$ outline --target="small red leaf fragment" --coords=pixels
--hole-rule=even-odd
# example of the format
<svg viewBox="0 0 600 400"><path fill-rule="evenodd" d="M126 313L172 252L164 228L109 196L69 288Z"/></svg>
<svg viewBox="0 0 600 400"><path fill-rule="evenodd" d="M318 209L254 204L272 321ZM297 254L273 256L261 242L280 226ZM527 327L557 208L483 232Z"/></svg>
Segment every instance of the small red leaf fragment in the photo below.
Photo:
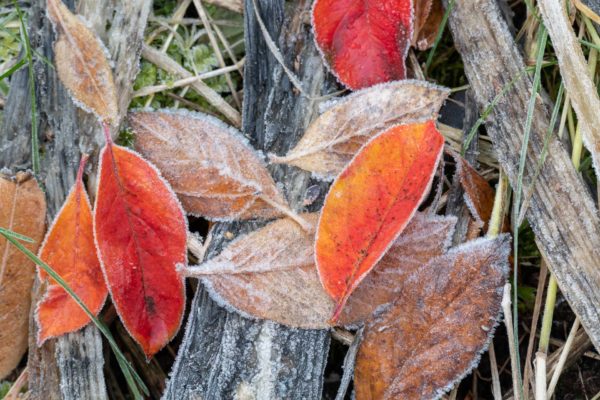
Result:
<svg viewBox="0 0 600 400"><path fill-rule="evenodd" d="M100 258L114 305L128 331L141 346L148 358L161 349L178 331L183 315L185 303L184 281L176 271L177 265L186 265L186 223L182 209L173 192L154 166L132 151L108 142L100 154L99 180L94 217L94 230Z"/></svg>
<svg viewBox="0 0 600 400"><path fill-rule="evenodd" d="M367 87L379 83L406 78L405 58L413 36L412 0L367 0L363 1L345 0L316 0L313 9L313 26L316 42L333 72L343 84L353 90Z"/></svg>
<svg viewBox="0 0 600 400"><path fill-rule="evenodd" d="M87 157L82 159L76 181L57 216L40 250L40 258L53 268L67 283L95 316L99 313L106 299L108 292L98 258L93 236L92 209L82 181L83 170ZM40 280L48 282L47 290L37 307L36 318L39 326L38 337L38 346L49 338L76 331L89 323L90 319L75 301L54 281L43 270L39 269Z"/></svg>
<svg viewBox="0 0 600 400"><path fill-rule="evenodd" d="M366 324L364 335L357 357L354 379L357 399L389 400L396 399L436 399L478 364L480 353L485 350L501 310L501 301L508 268L508 256L510 249L509 235L502 235L495 239L479 239L453 249L416 270L405 282L402 294L390 307Z"/></svg>
<svg viewBox="0 0 600 400"><path fill-rule="evenodd" d="M433 120L425 123L395 126L383 132L367 143L334 182L325 201L317 231L316 248L316 261L321 281L325 289L338 304L332 320L335 320L352 291L381 258L406 226L428 191L443 149L444 139L436 129Z"/></svg>

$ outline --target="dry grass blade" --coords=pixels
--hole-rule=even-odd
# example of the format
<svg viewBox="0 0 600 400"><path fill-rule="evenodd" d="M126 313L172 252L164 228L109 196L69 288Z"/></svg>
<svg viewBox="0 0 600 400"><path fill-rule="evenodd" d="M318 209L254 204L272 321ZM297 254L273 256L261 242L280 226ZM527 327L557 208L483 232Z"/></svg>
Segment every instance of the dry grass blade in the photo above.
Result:
<svg viewBox="0 0 600 400"><path fill-rule="evenodd" d="M54 45L56 69L61 80L74 98L75 102L85 109L94 113L102 120L113 123L118 116L118 105L115 86L110 65L108 61L107 50L93 32L59 0L47 0L48 14L53 23L58 37Z"/></svg>
<svg viewBox="0 0 600 400"><path fill-rule="evenodd" d="M241 116L239 112L228 103L214 90L200 80L196 80L189 85L193 88L213 106L223 114L235 127L241 127ZM182 78L190 78L194 76L193 74L184 68L175 61L165 54L145 44L142 50L142 57L146 59L160 68L170 73L178 76Z"/></svg>
<svg viewBox="0 0 600 400"><path fill-rule="evenodd" d="M9 244L6 239L0 236L0 327L0 379L6 376L18 363L27 348L28 338L29 311L31 300L31 290L35 274L35 264L15 248ZM26 247L33 251L37 251L44 234L46 209L45 198L35 179L26 173L18 173L14 179L0 174L0 227L25 235L33 239L35 243L27 243Z"/></svg>

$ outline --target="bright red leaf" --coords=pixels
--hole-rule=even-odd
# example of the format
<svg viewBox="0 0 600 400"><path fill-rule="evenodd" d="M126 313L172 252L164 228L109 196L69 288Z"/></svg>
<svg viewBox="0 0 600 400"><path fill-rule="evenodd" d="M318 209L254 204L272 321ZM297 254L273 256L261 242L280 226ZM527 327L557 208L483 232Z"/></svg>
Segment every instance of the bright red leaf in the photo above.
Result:
<svg viewBox="0 0 600 400"><path fill-rule="evenodd" d="M40 258L52 267L67 283L95 315L99 313L106 299L108 292L98 258L93 236L92 209L82 179L86 158L82 158L76 181L47 235L40 251ZM40 268L39 272L41 280L48 282L47 290L37 307L36 318L39 326L38 342L39 346L47 339L78 330L90 322L90 318L70 296Z"/></svg>
<svg viewBox="0 0 600 400"><path fill-rule="evenodd" d="M343 84L354 90L367 87L379 83L406 78L405 58L413 35L412 0L316 0L313 9L313 26L316 42L333 72Z"/></svg>
<svg viewBox="0 0 600 400"><path fill-rule="evenodd" d="M156 168L133 151L113 144L108 133L107 142L100 155L99 179L94 216L94 229L100 257L114 305L128 331L140 344L148 358L161 349L178 331L183 315L185 303L184 282L176 270L177 265L186 265L186 223L182 209L173 192Z"/></svg>
<svg viewBox="0 0 600 400"><path fill-rule="evenodd" d="M348 297L364 277L375 265L406 226L428 191L443 149L444 139L436 129L433 120L425 123L395 126L383 132L367 143L335 181L325 201L318 227L315 252L318 270L324 289L338 303L332 319L336 320Z"/></svg>

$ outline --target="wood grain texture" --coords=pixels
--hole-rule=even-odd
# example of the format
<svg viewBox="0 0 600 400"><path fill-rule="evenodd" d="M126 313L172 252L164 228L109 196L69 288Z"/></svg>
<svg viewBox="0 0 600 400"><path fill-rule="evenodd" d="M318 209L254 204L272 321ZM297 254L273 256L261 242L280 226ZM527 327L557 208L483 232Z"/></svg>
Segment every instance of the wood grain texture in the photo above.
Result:
<svg viewBox="0 0 600 400"><path fill-rule="evenodd" d="M211 300L209 295L200 285L192 304L184 339L163 398L168 400L205 399L321 399L324 371L330 340L328 331L291 329L268 321L254 321L225 310ZM244 81L243 131L257 149L283 154L295 144L311 121L317 116L317 102L297 94L281 67L269 51L256 20L252 0L246 0L245 24L246 62ZM270 34L278 44L288 66L297 65L295 73L299 76L306 92L313 97L335 90L324 82L326 72L310 35L310 27L303 23L302 18L310 8L310 1L300 1L289 5L289 12L284 12L284 2L280 0L263 0L259 2L260 12ZM292 206L299 210L309 186L316 184L307 173L293 167L277 166L270 169L276 181L281 183ZM226 244L224 233L231 232L236 236L257 228L256 224L249 223L217 224L212 233L214 239L206 257L215 257ZM315 205L322 201L326 186L320 183L315 190L321 193Z"/></svg>
<svg viewBox="0 0 600 400"><path fill-rule="evenodd" d="M600 348L600 258L597 245L600 241L600 219L588 189L573 167L566 149L558 140L552 139L548 146L548 156L534 187L533 195L526 215L534 231L541 251L556 278L563 293L585 328L596 348ZM524 71L525 64L496 2L492 0L457 0L449 18L449 25L453 35L455 44L464 61L465 71L480 110L484 109L506 84ZM512 185L516 184L520 150L527 107L532 87L530 78L525 74L497 104L486 124L487 130L493 142L495 152ZM534 113L524 183L525 192L530 191L532 176L541 153L549 121L548 112L539 99Z"/></svg>
<svg viewBox="0 0 600 400"><path fill-rule="evenodd" d="M58 79L56 71L38 58L34 64L36 83L36 98L39 115L39 139L43 154L39 179L46 189L48 215L51 220L62 204L74 180L81 152L91 153L93 161L100 145L104 143L103 134L96 117L80 110L73 104L69 95ZM32 398L49 399L105 399L102 346L99 332L92 326L88 326L82 332L70 334L39 348L35 346L35 330L30 330L29 377L29 388ZM151 0L137 0L115 3L109 0L81 0L78 5L79 10L95 29L111 54L114 65L115 83L118 93L119 121L124 114L130 101L131 83L137 71L141 42L151 4ZM31 132L30 101L28 89L27 69L22 69L11 78L11 91L7 100L0 135L0 167L7 167L15 171L29 168L31 156L30 143ZM49 59L53 59L52 49L54 34L51 23L46 16L46 0L36 0L31 3L29 23L29 32L32 48ZM74 0L64 0L67 6L74 11ZM34 290L40 290L35 284Z"/></svg>

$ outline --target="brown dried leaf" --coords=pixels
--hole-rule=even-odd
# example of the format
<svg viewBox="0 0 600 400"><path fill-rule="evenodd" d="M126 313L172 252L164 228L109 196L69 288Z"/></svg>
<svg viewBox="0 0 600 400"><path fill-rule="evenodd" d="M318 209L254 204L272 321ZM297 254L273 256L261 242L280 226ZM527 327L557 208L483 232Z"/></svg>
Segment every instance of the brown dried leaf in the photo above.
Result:
<svg viewBox="0 0 600 400"><path fill-rule="evenodd" d="M59 0L47 0L48 15L53 23L57 36L54 46L56 68L61 81L69 91L77 104L87 111L93 112L102 120L112 124L116 121L118 113L116 90L110 65L108 61L107 51L97 36L75 15Z"/></svg>
<svg viewBox="0 0 600 400"><path fill-rule="evenodd" d="M330 327L329 320L335 304L324 290L319 279L314 262L314 229L318 218L317 214L306 214L302 217L314 228L309 235L290 219L283 219L273 222L258 230L235 240L217 256L201 265L187 268L186 273L191 276L203 277L213 296L243 313L256 318L269 319L285 325L309 329L320 329ZM432 257L442 254L448 247L456 219L452 217L432 217L417 213L404 232L367 278L362 282L351 296L339 321L340 325L363 322L381 305L395 300L401 290L402 282L406 275L425 263Z"/></svg>
<svg viewBox="0 0 600 400"><path fill-rule="evenodd" d="M317 176L327 179L335 178L363 145L376 134L394 125L418 122L435 119L439 110L449 93L448 89L422 81L404 80L377 85L355 92L336 103L313 122L295 147L284 156L269 155L271 162L290 164L312 172Z"/></svg>
<svg viewBox="0 0 600 400"><path fill-rule="evenodd" d="M2 237L0 239L0 379L4 378L10 371L16 367L28 347L28 334L29 312L31 301L31 289L35 275L35 264ZM22 243L35 254L44 236L46 207L45 198L36 181L32 176L26 173L18 173L14 180L0 174L0 226L33 239L36 243Z"/></svg>
<svg viewBox="0 0 600 400"><path fill-rule="evenodd" d="M403 288L404 280L417 269L435 257L444 254L450 245L456 222L456 217L431 216L417 212L407 227L385 255L359 285L349 298L338 320L339 325L352 325L362 322L374 314L377 308L393 301L397 298Z"/></svg>
<svg viewBox="0 0 600 400"><path fill-rule="evenodd" d="M171 185L188 213L205 217L214 220L224 220L258 218L270 218L282 215L282 210L288 207L261 158L240 133L215 118L196 113L182 112L156 111L158 112L135 112L129 114L129 123L135 132L135 148L159 168L163 175Z"/></svg>
<svg viewBox="0 0 600 400"><path fill-rule="evenodd" d="M478 363L480 354L486 349L500 313L503 288L506 280L510 247L509 236L503 235L495 239L479 239L453 249L418 269L405 283L401 297L385 311L367 323L356 363L355 376L356 397L361 400L370 399L376 400L405 398L414 399L435 399L449 389Z"/></svg>
<svg viewBox="0 0 600 400"><path fill-rule="evenodd" d="M195 276L210 272L215 275L206 276L203 281L210 290L213 297L243 313L255 318L268 319L290 326L311 329L320 329L329 327L328 320L335 304L322 288L314 262L314 231L308 234L290 219L286 218L274 222L233 242L218 256L203 265L189 269ZM315 228L319 215L310 214L302 216ZM232 269L237 267L237 271L232 273ZM221 272L225 274L215 274Z"/></svg>
<svg viewBox="0 0 600 400"><path fill-rule="evenodd" d="M472 215L480 229L482 228L485 230L491 217L494 201L495 193L490 185L467 161L456 154L455 158L458 176L461 184L464 190L464 199Z"/></svg>
<svg viewBox="0 0 600 400"><path fill-rule="evenodd" d="M426 50L433 46L437 35L445 12L441 0L417 0L415 3L415 12L413 41L412 45L421 51Z"/></svg>

